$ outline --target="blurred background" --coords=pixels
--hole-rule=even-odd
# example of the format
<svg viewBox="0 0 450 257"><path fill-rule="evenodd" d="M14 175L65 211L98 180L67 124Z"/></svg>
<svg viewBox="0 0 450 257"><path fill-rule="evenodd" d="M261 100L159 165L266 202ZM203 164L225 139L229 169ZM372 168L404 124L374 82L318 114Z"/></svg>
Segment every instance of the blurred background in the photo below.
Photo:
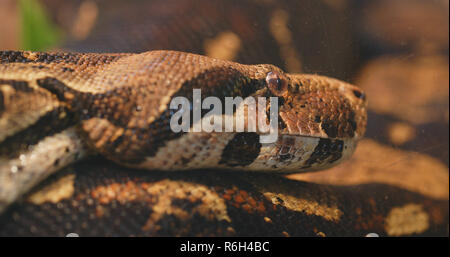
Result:
<svg viewBox="0 0 450 257"><path fill-rule="evenodd" d="M226 1L212 0L154 0L150 1L138 0L0 0L0 49L55 50L86 52L140 52L158 49L170 49L191 52L248 64L269 63L276 65L288 72L316 73L338 78L356 84L367 92L369 104L369 118L366 136L349 162L327 171L293 175L289 178L321 184L352 185L373 182L391 185L429 197L447 202L447 230L448 226L449 104L449 0L230 0ZM391 235L402 235L395 232Z"/></svg>

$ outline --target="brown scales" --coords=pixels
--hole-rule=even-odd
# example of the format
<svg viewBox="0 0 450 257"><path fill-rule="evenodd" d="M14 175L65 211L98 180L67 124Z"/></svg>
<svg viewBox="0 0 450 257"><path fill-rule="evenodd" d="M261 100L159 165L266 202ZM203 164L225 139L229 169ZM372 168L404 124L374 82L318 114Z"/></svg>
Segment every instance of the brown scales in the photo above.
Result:
<svg viewBox="0 0 450 257"><path fill-rule="evenodd" d="M176 51L155 51L138 54L95 54L16 52L0 52L1 110L5 110L0 117L0 161L0 175L5 174L9 180L7 189L0 191L0 200L7 199L0 210L24 193L21 188L29 188L49 174L66 165L77 160L79 156L77 151L89 154L98 153L119 164L138 168L175 170L213 167L287 172L326 168L350 156L356 143L364 134L366 119L366 103L356 87L334 79L314 75L288 74L273 65L246 65ZM192 89L201 89L202 99L211 96L217 97L224 103L226 97L278 97L279 111L280 136L290 135L300 139L289 143L263 145L259 143L259 133L215 134L175 133L170 128L169 123L176 110L169 109L171 99L178 96L186 97L192 103ZM60 148L42 145L38 149L52 153L52 163L44 163L50 170L35 169L21 161L30 159L38 168L40 159L33 158L33 148L28 148L53 137L62 139ZM79 149L73 149L64 154L63 148L76 143ZM23 174L33 173L32 179L22 179ZM348 151L344 144L352 145ZM21 176L7 175L12 172ZM11 127L17 119L19 124ZM201 117L207 113L203 109ZM5 153L13 148L13 153Z"/></svg>
<svg viewBox="0 0 450 257"><path fill-rule="evenodd" d="M60 101L68 104L69 108L86 125L82 127L95 148L109 158L125 162L137 163L147 156L154 156L160 147L165 145L167 141L177 138L183 134L171 132L168 123L173 112L169 110L169 99L179 95L191 98L193 88L202 88L202 97L216 96L223 100L227 96L235 97L258 96L271 96L273 91L264 89L266 75L273 70L277 74L283 74L281 82L285 84L285 93L280 96L280 122L287 126L282 133L335 138L345 138L362 137L365 126L365 102L351 94L342 94L339 90L344 84L339 81L317 76L285 74L272 65L243 65L196 55L170 51L154 51L140 54L86 54L62 53L4 52L0 54L0 62L6 64L18 64L17 68L40 65L47 75L36 80L37 85L54 94ZM344 86L351 92L359 89L349 85Z"/></svg>

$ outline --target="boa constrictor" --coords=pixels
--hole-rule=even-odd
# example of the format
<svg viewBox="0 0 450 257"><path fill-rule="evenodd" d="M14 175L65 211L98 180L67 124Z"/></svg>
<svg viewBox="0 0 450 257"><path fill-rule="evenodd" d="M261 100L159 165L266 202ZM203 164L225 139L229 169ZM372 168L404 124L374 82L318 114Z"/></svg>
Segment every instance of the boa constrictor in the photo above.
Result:
<svg viewBox="0 0 450 257"><path fill-rule="evenodd" d="M137 54L94 54L3 51L0 55L0 211L5 208L49 175L73 162L94 154L100 154L118 164L141 169L176 170L206 168L218 168L272 172L300 172L328 168L351 156L366 127L366 96L359 88L338 80L317 75L289 74L272 65L246 65L177 51L154 51ZM260 132L186 132L176 133L170 130L169 122L175 111L168 106L175 96L183 96L192 101L192 89L201 89L202 97L214 96L224 101L226 97L278 97L278 139L275 143L260 144Z"/></svg>

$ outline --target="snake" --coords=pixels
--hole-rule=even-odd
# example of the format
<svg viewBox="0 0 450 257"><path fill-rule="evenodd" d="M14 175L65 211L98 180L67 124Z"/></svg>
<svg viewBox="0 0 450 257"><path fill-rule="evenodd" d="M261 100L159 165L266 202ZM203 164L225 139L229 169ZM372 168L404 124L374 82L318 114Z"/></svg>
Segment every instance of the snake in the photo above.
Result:
<svg viewBox="0 0 450 257"><path fill-rule="evenodd" d="M160 50L140 53L115 53L111 54L56 52L0 51L0 212L50 175L77 161L98 155L120 165L150 172L154 170L174 171L198 169L229 169L238 172L294 173L326 169L348 159L354 151L359 140L363 137L367 121L367 103L365 94L360 88L339 80L319 75L286 73L277 67L269 64L247 65L184 52ZM200 89L202 101L214 96L224 103L227 97L276 99L278 121L276 125L278 137L274 142L260 143L264 132L260 130L250 131L248 127L242 132L192 131L193 123L188 131L173 132L169 123L178 111L170 107L173 99L183 97L192 102L194 89ZM249 119L249 107L242 103L235 104L231 117ZM268 106L257 115L268 124L270 111ZM199 117L201 122L211 118L206 111L202 110ZM194 107L191 103L184 112L194 115ZM238 112L243 108L247 111Z"/></svg>

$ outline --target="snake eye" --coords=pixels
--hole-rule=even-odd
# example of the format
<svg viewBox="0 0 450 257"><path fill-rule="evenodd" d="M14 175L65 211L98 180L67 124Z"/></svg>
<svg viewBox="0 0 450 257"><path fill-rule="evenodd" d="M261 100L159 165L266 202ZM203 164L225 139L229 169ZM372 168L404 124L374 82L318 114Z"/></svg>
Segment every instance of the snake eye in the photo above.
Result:
<svg viewBox="0 0 450 257"><path fill-rule="evenodd" d="M283 95L287 90L287 82L285 78L281 76L278 72L269 72L266 77L266 82L270 90L274 95L279 96Z"/></svg>
<svg viewBox="0 0 450 257"><path fill-rule="evenodd" d="M365 93L358 89L354 89L353 92L353 93L355 96L356 97L363 100L364 102L366 98Z"/></svg>

